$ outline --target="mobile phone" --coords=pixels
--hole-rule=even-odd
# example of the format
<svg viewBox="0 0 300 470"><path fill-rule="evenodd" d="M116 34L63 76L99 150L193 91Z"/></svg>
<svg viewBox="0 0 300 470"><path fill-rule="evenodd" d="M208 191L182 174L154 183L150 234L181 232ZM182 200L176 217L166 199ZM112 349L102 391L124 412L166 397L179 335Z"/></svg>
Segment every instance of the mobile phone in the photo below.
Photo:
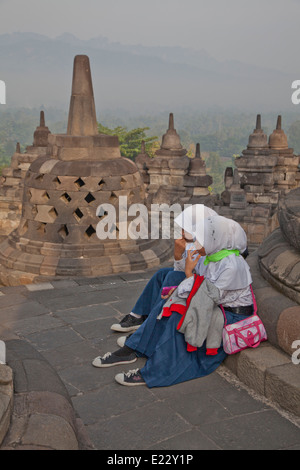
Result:
<svg viewBox="0 0 300 470"><path fill-rule="evenodd" d="M193 251L197 250L197 249L194 243L187 243L186 246L186 251ZM197 258L198 254L199 253L197 253L193 255L192 259L195 260Z"/></svg>
<svg viewBox="0 0 300 470"><path fill-rule="evenodd" d="M187 243L186 246L186 250L189 251L195 251L196 249L196 247L194 243Z"/></svg>

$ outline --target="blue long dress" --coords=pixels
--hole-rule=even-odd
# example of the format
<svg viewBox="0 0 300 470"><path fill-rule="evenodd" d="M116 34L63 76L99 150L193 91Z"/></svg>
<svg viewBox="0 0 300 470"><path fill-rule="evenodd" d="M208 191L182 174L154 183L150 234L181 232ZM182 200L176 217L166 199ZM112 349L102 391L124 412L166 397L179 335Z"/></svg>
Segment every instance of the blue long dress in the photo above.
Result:
<svg viewBox="0 0 300 470"><path fill-rule="evenodd" d="M183 334L179 333L176 328L181 318L180 314L173 312L171 316L156 320L166 300L161 298L161 290L162 286L178 285L173 281L182 281L186 275L182 272L173 271L173 268L166 268L160 271L150 280L132 311L136 313L147 315L146 319L139 329L126 340L125 345L136 351L138 356L143 356L147 358L146 364L140 371L148 387L163 387L205 376L213 372L227 357L221 345L216 356L206 355L206 344L194 351L189 353ZM228 325L234 323L248 317L247 316L230 312L225 310ZM156 296L149 296L156 291Z"/></svg>

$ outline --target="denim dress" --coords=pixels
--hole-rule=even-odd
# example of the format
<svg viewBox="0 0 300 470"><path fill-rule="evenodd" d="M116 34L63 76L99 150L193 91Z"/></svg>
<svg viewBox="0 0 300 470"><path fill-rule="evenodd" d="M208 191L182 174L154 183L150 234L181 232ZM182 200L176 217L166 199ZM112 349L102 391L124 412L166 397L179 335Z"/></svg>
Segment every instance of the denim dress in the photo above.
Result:
<svg viewBox="0 0 300 470"><path fill-rule="evenodd" d="M157 318L167 299L161 299L161 291L164 286L178 285L185 277L185 272L175 271L171 268L163 268L154 275L145 288L132 311L137 314L146 316L145 322L126 340L125 344L136 352L138 356L147 358L146 364L140 371L148 387L164 387L205 376L211 373L223 362L227 355L224 351L222 345L215 356L206 355L206 342L195 351L187 352L187 344L183 335L177 331L177 326L181 318L180 314L173 312L170 317L162 317L159 321ZM230 312L225 310L228 325L247 318L247 316Z"/></svg>

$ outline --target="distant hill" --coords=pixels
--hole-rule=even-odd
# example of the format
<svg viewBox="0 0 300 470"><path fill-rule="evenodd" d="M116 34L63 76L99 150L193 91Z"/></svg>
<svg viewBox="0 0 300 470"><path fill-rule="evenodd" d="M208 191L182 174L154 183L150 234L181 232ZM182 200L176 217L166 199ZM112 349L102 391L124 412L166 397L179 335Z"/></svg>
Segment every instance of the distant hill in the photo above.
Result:
<svg viewBox="0 0 300 470"><path fill-rule="evenodd" d="M236 61L217 61L195 45L195 50L178 47L147 47L139 45L125 45L110 42L104 36L84 41L66 33L54 39L34 33L14 33L0 35L0 79L6 81L7 91L7 106L38 107L42 105L56 107L64 110L68 109L71 90L72 69L74 56L78 54L86 54L90 57L91 63L97 114L106 109L124 109L136 113L171 111L188 107L197 110L224 107L256 113L274 109L278 110L291 108L291 83L296 78L282 72L257 67Z"/></svg>

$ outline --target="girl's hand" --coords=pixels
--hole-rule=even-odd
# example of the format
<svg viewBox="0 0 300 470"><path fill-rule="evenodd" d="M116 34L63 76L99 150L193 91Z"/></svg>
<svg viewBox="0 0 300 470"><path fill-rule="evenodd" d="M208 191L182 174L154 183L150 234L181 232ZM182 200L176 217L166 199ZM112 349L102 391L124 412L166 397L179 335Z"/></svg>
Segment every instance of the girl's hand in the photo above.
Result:
<svg viewBox="0 0 300 470"><path fill-rule="evenodd" d="M175 287L171 289L170 289L167 295L161 295L162 300L163 299L167 299L171 296L174 291L175 291L176 287Z"/></svg>
<svg viewBox="0 0 300 470"><path fill-rule="evenodd" d="M189 250L187 253L187 256L185 264L185 271L186 277L190 277L193 275L193 271L196 266L198 262L201 257L201 253L200 255L197 250L193 251ZM192 258L196 255L199 255L194 259Z"/></svg>

